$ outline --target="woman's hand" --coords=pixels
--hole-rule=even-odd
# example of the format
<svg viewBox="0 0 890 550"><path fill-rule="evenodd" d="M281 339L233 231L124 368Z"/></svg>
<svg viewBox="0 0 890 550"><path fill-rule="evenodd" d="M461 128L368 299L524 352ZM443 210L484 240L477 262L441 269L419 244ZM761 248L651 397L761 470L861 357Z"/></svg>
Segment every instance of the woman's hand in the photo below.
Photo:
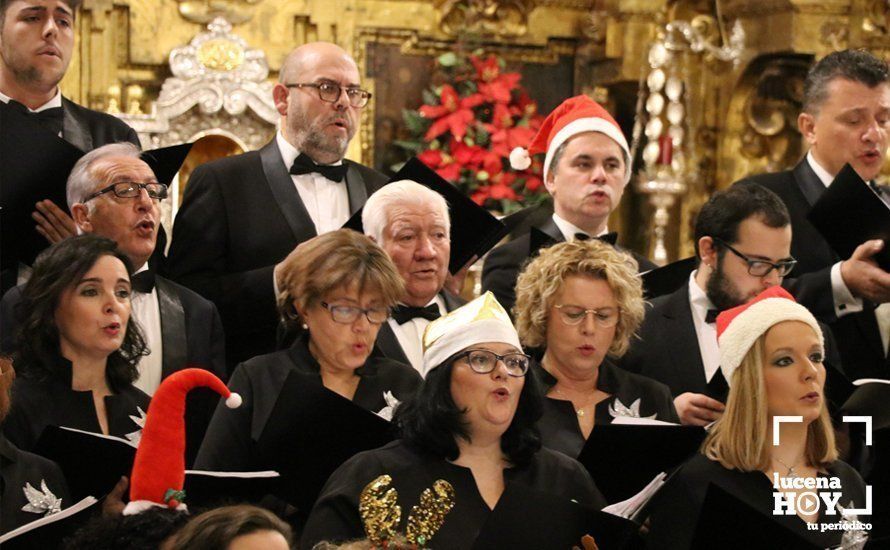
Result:
<svg viewBox="0 0 890 550"><path fill-rule="evenodd" d="M594 538L588 534L582 537L581 542L583 548L579 548L578 546L574 546L572 550L599 550Z"/></svg>

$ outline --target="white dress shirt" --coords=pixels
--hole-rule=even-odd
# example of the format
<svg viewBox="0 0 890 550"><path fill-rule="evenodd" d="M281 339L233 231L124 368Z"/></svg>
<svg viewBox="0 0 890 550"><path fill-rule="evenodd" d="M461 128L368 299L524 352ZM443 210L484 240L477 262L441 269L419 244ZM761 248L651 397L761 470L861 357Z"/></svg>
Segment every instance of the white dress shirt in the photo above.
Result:
<svg viewBox="0 0 890 550"><path fill-rule="evenodd" d="M307 211L315 226L318 235L339 229L350 218L349 200L347 188L345 182L335 182L326 178L318 173L291 175L297 191ZM285 165L289 169L299 154L298 150L285 139L280 130L275 137ZM342 165L341 161L334 165Z"/></svg>
<svg viewBox="0 0 890 550"><path fill-rule="evenodd" d="M706 323L707 310L716 308L704 291L695 280L697 270L690 275L688 284L690 305L697 339L704 368L706 381L710 382L715 373L720 369L720 358L716 328L716 323Z"/></svg>
<svg viewBox="0 0 890 550"><path fill-rule="evenodd" d="M570 242L575 240L575 235L578 233L588 234L588 232L582 229L562 218L558 214L554 213L552 217L553 220L562 234L566 242ZM608 227L606 227L598 234L592 237L599 237L608 233Z"/></svg>
<svg viewBox="0 0 890 550"><path fill-rule="evenodd" d="M406 322L401 325L392 318L387 321L410 363L419 373L423 374L422 361L423 356L422 343L422 338L425 330L431 321L421 317ZM448 313L444 300L438 293L426 306L433 304L437 305L441 316Z"/></svg>
<svg viewBox="0 0 890 550"><path fill-rule="evenodd" d="M133 292L131 298L132 313L131 321L137 321L151 354L141 358L137 366L139 373L138 379L134 382L134 386L140 389L150 396L155 392L161 381L163 364L163 347L161 321L157 289L155 286L150 293ZM145 264L133 274L141 272L149 267Z"/></svg>

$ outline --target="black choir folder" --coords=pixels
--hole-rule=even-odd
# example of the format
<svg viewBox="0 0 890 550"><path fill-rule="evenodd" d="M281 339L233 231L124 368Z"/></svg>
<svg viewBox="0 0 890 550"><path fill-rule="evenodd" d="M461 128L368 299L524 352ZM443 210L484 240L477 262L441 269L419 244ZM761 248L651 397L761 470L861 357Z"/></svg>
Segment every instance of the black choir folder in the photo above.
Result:
<svg viewBox="0 0 890 550"><path fill-rule="evenodd" d="M470 198L415 157L409 160L389 181L409 180L419 183L443 196L448 204L451 223L451 247L449 271L454 274L476 258L480 258L498 243L508 232L507 226L483 208L478 205ZM363 209L359 209L343 226L363 233L362 216Z"/></svg>
<svg viewBox="0 0 890 550"><path fill-rule="evenodd" d="M96 509L97 498L87 497L77 503L49 516L42 517L19 527L0 536L0 547L4 550L28 550L57 548L60 542L88 521Z"/></svg>
<svg viewBox="0 0 890 550"><path fill-rule="evenodd" d="M691 550L741 550L764 549L800 550L822 550L817 546L804 539L771 517L759 511L715 484L710 484L700 513L692 544Z"/></svg>
<svg viewBox="0 0 890 550"><path fill-rule="evenodd" d="M137 448L126 439L62 427L48 426L39 438L34 452L57 463L65 476L72 498L76 501L89 497L103 498L111 491L122 476L130 476ZM277 472L219 472L186 470L184 488L186 495L186 504L193 508L225 503L258 502L264 496L275 491L280 480Z"/></svg>
<svg viewBox="0 0 890 550"><path fill-rule="evenodd" d="M702 427L667 424L613 424L595 426L578 457L579 461L585 466L608 503L612 504L629 499L641 491L661 472L669 473L697 452L707 433Z"/></svg>
<svg viewBox="0 0 890 550"><path fill-rule="evenodd" d="M380 447L394 440L394 430L390 422L370 411L366 410L314 381L307 383L306 377L293 372L288 376L256 446L259 462L280 472L282 479L277 496L308 513L328 478L340 465L359 452Z"/></svg>
<svg viewBox="0 0 890 550"><path fill-rule="evenodd" d="M873 239L883 239L885 246L874 258L883 270L890 271L890 207L858 174L850 165L846 164L809 212L808 219L819 231L835 251L843 258L849 258L857 247L865 241Z"/></svg>
<svg viewBox="0 0 890 550"><path fill-rule="evenodd" d="M581 547L581 537L588 534L594 538L600 550L619 550L639 545L638 531L640 526L630 520L585 506L559 496L534 490L522 484L508 483L505 490L491 514L483 525L473 547L479 550L498 548L538 550L569 550L574 546Z"/></svg>
<svg viewBox="0 0 890 550"><path fill-rule="evenodd" d="M67 213L66 181L73 166L84 153L63 139L42 127L34 118L18 110L4 105L0 109L0 159L2 166L0 173L0 224L2 235L2 268L16 267L17 261L30 265L40 251L49 246L48 241L35 230L36 223L31 217L37 201L49 199Z"/></svg>

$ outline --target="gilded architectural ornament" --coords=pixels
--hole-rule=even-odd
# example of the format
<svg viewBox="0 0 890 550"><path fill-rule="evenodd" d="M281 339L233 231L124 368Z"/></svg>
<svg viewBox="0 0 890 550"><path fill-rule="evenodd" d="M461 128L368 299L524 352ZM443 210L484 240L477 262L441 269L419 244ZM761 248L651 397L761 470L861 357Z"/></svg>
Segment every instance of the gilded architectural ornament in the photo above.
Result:
<svg viewBox="0 0 890 550"><path fill-rule="evenodd" d="M521 37L528 32L528 16L535 4L530 0L438 0L437 7L440 14L439 26L441 31L448 35L453 36L460 34L476 34L501 38Z"/></svg>
<svg viewBox="0 0 890 550"><path fill-rule="evenodd" d="M890 30L890 0L868 0L864 9L865 15L862 21L862 29L867 33L875 35L887 35Z"/></svg>
<svg viewBox="0 0 890 550"><path fill-rule="evenodd" d="M253 16L254 6L263 0L176 0L178 5L178 11L183 18L191 22L203 24L210 23L219 16L234 24L239 24L250 20Z"/></svg>

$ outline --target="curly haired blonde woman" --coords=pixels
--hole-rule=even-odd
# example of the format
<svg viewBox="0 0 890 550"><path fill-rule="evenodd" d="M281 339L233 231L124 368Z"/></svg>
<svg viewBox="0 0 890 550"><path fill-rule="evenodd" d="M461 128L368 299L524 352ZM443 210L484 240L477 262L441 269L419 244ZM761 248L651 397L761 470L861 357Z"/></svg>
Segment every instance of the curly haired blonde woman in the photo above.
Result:
<svg viewBox="0 0 890 550"><path fill-rule="evenodd" d="M540 424L544 445L576 457L596 424L610 423L618 416L643 417L678 423L669 389L659 382L621 370L609 360L625 353L644 315L641 281L638 275L636 262L627 254L597 240L576 241L557 244L544 250L525 269L518 279L515 312L517 329L524 346L543 350L543 358L535 367L546 388L545 410Z"/></svg>

